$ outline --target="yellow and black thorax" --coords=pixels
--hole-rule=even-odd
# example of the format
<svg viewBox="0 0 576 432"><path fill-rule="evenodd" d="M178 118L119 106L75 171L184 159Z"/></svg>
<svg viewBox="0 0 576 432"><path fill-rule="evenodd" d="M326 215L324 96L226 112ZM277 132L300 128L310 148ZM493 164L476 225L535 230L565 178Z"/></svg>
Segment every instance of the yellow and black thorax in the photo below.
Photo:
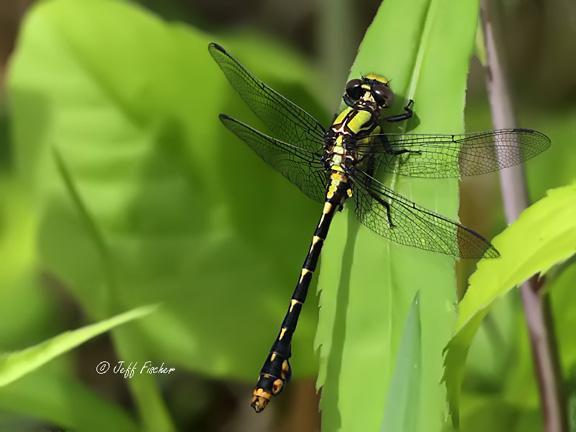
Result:
<svg viewBox="0 0 576 432"><path fill-rule="evenodd" d="M367 136L379 127L380 114L383 110L391 105L393 94L389 88L387 79L377 74L369 74L361 78L349 81L346 87L346 91L343 97L346 107L335 118L325 136L325 148L324 161L326 168L330 170L330 182L327 189L327 198L332 198L341 188L345 193L343 199L352 195L352 191L348 184L348 178L347 174L354 166L358 159L356 148L356 143Z"/></svg>

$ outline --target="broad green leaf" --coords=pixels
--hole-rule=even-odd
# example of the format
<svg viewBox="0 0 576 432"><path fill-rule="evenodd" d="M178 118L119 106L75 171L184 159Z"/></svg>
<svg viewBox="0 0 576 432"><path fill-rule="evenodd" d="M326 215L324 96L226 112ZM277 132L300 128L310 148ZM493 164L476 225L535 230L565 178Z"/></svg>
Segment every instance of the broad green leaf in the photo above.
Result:
<svg viewBox="0 0 576 432"><path fill-rule="evenodd" d="M29 348L19 351L3 354L0 358L0 387L5 386L40 367L56 357L65 353L94 337L122 324L140 318L149 314L155 310L157 306L146 306L132 310L102 321L74 330L63 333Z"/></svg>
<svg viewBox="0 0 576 432"><path fill-rule="evenodd" d="M376 431L383 422L383 411L403 328L415 292L420 291L421 351L421 367L424 372L412 383L426 402L414 408L415 430L430 432L439 431L443 425L444 389L440 384L442 373L442 350L450 336L454 316L455 288L454 262L452 258L392 244L360 226L350 211L336 217L325 248L319 282L320 294L320 320L315 343L320 349L321 370L317 385L322 388L321 405L324 431L353 430ZM362 73L377 72L391 78L391 86L398 96L394 111L400 112L406 98L413 98L420 123L410 122L411 132L422 133L462 132L465 93L469 59L473 49L477 15L477 2L462 2L454 0L418 0L407 5L402 0L386 0L380 8L361 45L350 76L355 77ZM424 180L404 178L387 179L396 190L422 205L452 218L458 218L458 182L454 180Z"/></svg>
<svg viewBox="0 0 576 432"><path fill-rule="evenodd" d="M448 395L454 424L458 424L459 395L467 352L473 338L494 300L504 295L517 285L536 274L544 274L553 266L567 259L576 252L576 185L549 190L546 197L526 209L516 221L494 239L493 243L503 256L498 259L481 261L476 271L470 279L470 286L460 305L455 334L448 345L445 362L445 378L448 390Z"/></svg>
<svg viewBox="0 0 576 432"><path fill-rule="evenodd" d="M116 307L115 300L118 287L116 280L116 268L105 240L102 233L83 200L72 176L57 146L53 150L55 164L68 193L70 199L73 203L97 251L102 264L102 270L104 274L104 294L106 298L104 313L108 314ZM173 423L160 395L159 389L155 379L147 374L139 374L129 380L129 386L134 398L142 420L142 425L145 430L150 431L161 430L167 432L171 432L175 430ZM112 334L118 358L145 362L145 357L141 356L142 349L138 345L138 338L124 329L116 331Z"/></svg>
<svg viewBox="0 0 576 432"><path fill-rule="evenodd" d="M421 403L425 403L428 401L422 401L419 384L420 376L423 372L421 368L421 328L419 304L419 295L417 292L405 324L397 355L393 373L390 384L384 414L384 421L381 428L381 432L397 431L410 432L418 430L418 418L414 415Z"/></svg>
<svg viewBox="0 0 576 432"><path fill-rule="evenodd" d="M101 398L75 379L51 373L46 373L42 370L34 372L18 380L0 388L0 410L8 412L33 417L56 424L68 429L89 432L96 432L113 429L118 431L135 432L140 430L132 418L118 406Z"/></svg>
<svg viewBox="0 0 576 432"><path fill-rule="evenodd" d="M315 222L316 207L224 129L216 117L224 111L244 119L249 114L206 51L210 37L182 24L167 24L129 3L106 0L58 0L42 2L28 15L11 68L9 90L11 114L14 124L15 159L21 177L36 187L34 196L43 206L40 234L40 263L65 283L91 316L100 316L111 300L115 309L151 302L162 302L164 308L139 325L136 343L150 356L204 373L254 380L280 324ZM271 43L250 39L227 47L266 81L317 112L303 83L312 75L289 51ZM114 288L109 292L101 255L54 166L50 147L56 145L78 190L78 194L99 229L114 268ZM305 309L294 345L294 369L296 374L312 374L317 368L312 346L316 312L313 304Z"/></svg>

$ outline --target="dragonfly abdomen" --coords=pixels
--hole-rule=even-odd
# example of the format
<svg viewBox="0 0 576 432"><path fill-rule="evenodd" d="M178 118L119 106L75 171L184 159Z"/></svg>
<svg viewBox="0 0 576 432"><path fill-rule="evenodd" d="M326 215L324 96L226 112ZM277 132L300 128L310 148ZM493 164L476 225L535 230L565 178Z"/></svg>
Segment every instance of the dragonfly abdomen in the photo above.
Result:
<svg viewBox="0 0 576 432"><path fill-rule="evenodd" d="M291 374L289 359L291 355L291 343L296 327L298 319L317 265L321 250L332 220L335 213L351 193L350 186L345 174L337 171L332 171L326 193L326 199L320 220L315 230L310 247L301 270L297 285L292 295L289 307L284 318L280 331L272 347L260 372L259 379L253 392L252 405L256 412L262 411L267 405L272 397L280 393L284 387L285 383L289 381Z"/></svg>

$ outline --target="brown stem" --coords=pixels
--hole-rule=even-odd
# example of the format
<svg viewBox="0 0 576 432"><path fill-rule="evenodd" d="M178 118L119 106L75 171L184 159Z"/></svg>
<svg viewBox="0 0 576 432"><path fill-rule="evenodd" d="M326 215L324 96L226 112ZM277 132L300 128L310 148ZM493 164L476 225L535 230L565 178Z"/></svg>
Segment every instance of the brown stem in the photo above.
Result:
<svg viewBox="0 0 576 432"><path fill-rule="evenodd" d="M535 275L521 285L521 295L530 339L535 371L538 379L541 404L546 432L567 432L568 428L564 400L561 388L561 374L550 311L549 297L541 294L542 281ZM486 51L486 84L491 108L493 125L497 129L514 128L516 123L508 86L496 46L493 23L489 13L489 0L481 0L481 20ZM507 222L512 223L528 205L528 195L522 166L505 169L500 172L501 188ZM499 158L507 155L498 154Z"/></svg>
<svg viewBox="0 0 576 432"><path fill-rule="evenodd" d="M290 407L289 413L285 421L286 428L280 430L288 432L292 431L307 432L317 432L321 430L320 421L319 396L316 390L314 379L301 379L292 383Z"/></svg>

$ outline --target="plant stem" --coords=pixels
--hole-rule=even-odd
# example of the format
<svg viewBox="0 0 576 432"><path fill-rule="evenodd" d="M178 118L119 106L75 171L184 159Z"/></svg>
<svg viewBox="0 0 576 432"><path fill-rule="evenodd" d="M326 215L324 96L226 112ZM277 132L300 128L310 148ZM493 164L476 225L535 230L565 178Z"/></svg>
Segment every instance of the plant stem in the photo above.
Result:
<svg viewBox="0 0 576 432"><path fill-rule="evenodd" d="M521 296L530 339L535 371L538 378L540 397L544 419L544 431L549 432L566 432L568 428L564 400L561 388L561 374L550 311L549 297L541 294L543 282L535 275L521 285ZM481 0L481 21L486 52L485 76L492 116L493 126L497 129L514 128L516 123L510 95L504 71L496 47L493 22L489 13L491 0ZM512 223L528 205L528 195L522 166L505 169L500 172L501 188L507 222ZM499 152L498 157L505 158L505 154Z"/></svg>

